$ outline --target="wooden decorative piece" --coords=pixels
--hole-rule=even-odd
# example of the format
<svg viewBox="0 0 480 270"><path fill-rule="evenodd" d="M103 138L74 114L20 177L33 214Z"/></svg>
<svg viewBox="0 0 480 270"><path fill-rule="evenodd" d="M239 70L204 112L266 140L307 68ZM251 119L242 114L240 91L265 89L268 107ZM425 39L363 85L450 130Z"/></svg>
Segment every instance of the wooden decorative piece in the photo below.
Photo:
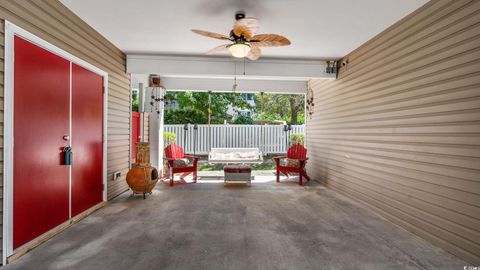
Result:
<svg viewBox="0 0 480 270"><path fill-rule="evenodd" d="M140 165L149 165L150 163L150 154L149 143L145 142L138 142L136 146L136 163Z"/></svg>
<svg viewBox="0 0 480 270"><path fill-rule="evenodd" d="M142 142L136 144L136 157L137 163L134 164L127 174L126 179L127 183L135 195L136 194L143 194L144 200L146 193L151 193L157 182L159 177L157 169L151 166L150 162L149 143Z"/></svg>
<svg viewBox="0 0 480 270"><path fill-rule="evenodd" d="M149 87L161 87L161 82L160 77L159 75L151 74L149 77Z"/></svg>

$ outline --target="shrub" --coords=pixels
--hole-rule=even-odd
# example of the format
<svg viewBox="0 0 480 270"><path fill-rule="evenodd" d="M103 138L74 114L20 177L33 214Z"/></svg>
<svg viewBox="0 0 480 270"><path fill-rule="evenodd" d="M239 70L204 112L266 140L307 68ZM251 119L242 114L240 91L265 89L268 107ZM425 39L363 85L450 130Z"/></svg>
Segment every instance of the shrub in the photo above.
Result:
<svg viewBox="0 0 480 270"><path fill-rule="evenodd" d="M164 132L163 137L164 141L164 145L167 146L170 144L175 143L176 141L176 134L171 132Z"/></svg>
<svg viewBox="0 0 480 270"><path fill-rule="evenodd" d="M305 145L304 144L304 134L300 133L293 133L295 134L291 134L290 139L290 146L297 144Z"/></svg>
<svg viewBox="0 0 480 270"><path fill-rule="evenodd" d="M240 115L235 119L234 124L243 124L250 125L254 124L254 122L252 118L250 117L245 116L241 115Z"/></svg>

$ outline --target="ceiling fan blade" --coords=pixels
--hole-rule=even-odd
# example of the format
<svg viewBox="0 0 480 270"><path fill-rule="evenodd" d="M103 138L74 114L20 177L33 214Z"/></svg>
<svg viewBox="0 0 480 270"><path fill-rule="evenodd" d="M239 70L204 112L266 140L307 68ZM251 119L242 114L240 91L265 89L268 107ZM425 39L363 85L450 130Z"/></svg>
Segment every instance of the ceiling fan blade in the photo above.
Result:
<svg viewBox="0 0 480 270"><path fill-rule="evenodd" d="M251 49L247 56L248 59L253 60L257 60L261 55L261 50L258 46L254 45L250 45Z"/></svg>
<svg viewBox="0 0 480 270"><path fill-rule="evenodd" d="M191 29L192 32L200 35L212 38L224 40L230 40L230 38L229 37L225 35L212 32L195 29Z"/></svg>
<svg viewBox="0 0 480 270"><path fill-rule="evenodd" d="M214 48L206 52L206 54L213 54L221 52L226 51L229 44L223 44L225 45L221 45Z"/></svg>
<svg viewBox="0 0 480 270"><path fill-rule="evenodd" d="M291 43L286 37L276 34L260 34L252 37L250 41L251 42L257 46L262 47L267 47L286 46L291 44Z"/></svg>
<svg viewBox="0 0 480 270"><path fill-rule="evenodd" d="M235 22L233 30L234 34L238 36L242 36L242 34L244 38L248 39L252 38L255 34L259 27L259 22L257 19L253 18L243 18L245 19L240 19Z"/></svg>

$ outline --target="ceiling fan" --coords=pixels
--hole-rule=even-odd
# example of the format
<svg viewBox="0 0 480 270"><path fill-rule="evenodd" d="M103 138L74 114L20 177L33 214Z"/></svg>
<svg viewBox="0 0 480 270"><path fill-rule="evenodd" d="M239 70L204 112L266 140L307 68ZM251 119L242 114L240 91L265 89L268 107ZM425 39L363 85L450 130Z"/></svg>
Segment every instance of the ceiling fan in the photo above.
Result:
<svg viewBox="0 0 480 270"><path fill-rule="evenodd" d="M286 37L276 34L255 34L259 27L259 22L257 19L250 17L247 18L243 12L238 12L235 16L236 21L235 22L233 28L230 32L229 36L221 34L195 29L190 30L197 34L217 39L231 41L231 43L218 46L208 51L207 54L213 54L227 50L235 57L242 58L246 57L251 60L257 60L261 55L261 51L260 47L273 47L290 45L291 43Z"/></svg>

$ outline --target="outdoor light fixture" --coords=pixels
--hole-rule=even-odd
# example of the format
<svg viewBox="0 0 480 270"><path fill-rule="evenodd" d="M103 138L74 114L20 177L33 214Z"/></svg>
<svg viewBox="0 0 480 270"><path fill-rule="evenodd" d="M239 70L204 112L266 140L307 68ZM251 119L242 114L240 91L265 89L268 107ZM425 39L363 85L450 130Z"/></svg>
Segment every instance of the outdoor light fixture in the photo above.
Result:
<svg viewBox="0 0 480 270"><path fill-rule="evenodd" d="M193 128L194 130L194 143L193 141L194 146L193 149L194 147L194 157L196 154L196 149L197 141L198 129L198 125L199 124L195 123Z"/></svg>
<svg viewBox="0 0 480 270"><path fill-rule="evenodd" d="M233 56L239 58L243 58L247 56L251 49L250 45L245 43L236 43L229 46L228 45L228 49L232 55Z"/></svg>
<svg viewBox="0 0 480 270"><path fill-rule="evenodd" d="M184 137L184 147L186 147L186 135L188 131L189 127L189 124L184 124L184 128L183 126L184 131L185 131L183 135Z"/></svg>
<svg viewBox="0 0 480 270"><path fill-rule="evenodd" d="M288 125L284 125L283 128L284 133L285 131L285 145L288 149L288 133L291 129L291 125L289 123Z"/></svg>
<svg viewBox="0 0 480 270"><path fill-rule="evenodd" d="M330 60L326 61L326 73L329 74L336 74L337 72L337 62L333 60Z"/></svg>

